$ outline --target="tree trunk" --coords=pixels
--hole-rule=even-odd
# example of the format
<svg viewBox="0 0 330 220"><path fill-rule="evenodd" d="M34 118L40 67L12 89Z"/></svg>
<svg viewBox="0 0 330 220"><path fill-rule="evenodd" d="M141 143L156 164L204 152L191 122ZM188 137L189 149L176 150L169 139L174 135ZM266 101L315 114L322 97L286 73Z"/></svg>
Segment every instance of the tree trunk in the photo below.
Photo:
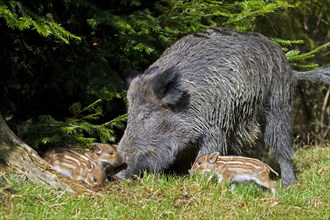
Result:
<svg viewBox="0 0 330 220"><path fill-rule="evenodd" d="M84 186L57 175L47 162L42 159L38 154L38 153L17 137L13 132L7 125L0 113L0 164L6 167L12 169L16 173L26 178L39 184L49 185L54 188L64 190L71 192L76 191L90 191Z"/></svg>

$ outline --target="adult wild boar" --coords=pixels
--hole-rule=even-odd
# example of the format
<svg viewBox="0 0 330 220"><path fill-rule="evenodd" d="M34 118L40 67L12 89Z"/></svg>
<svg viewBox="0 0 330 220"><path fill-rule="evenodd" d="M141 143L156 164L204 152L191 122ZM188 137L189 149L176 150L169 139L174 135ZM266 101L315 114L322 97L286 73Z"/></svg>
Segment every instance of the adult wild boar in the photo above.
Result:
<svg viewBox="0 0 330 220"><path fill-rule="evenodd" d="M229 146L239 147L253 145L259 133L263 134L265 146L270 147L276 157L281 169L282 183L289 186L295 182L295 175L292 163L293 150L292 137L292 102L295 84L298 79L306 79L330 82L328 70L309 71L301 74L292 70L284 54L279 47L261 35L240 33L222 29L210 29L198 34L185 36L165 51L163 55L142 74L137 76L131 80L127 94L128 102L128 122L124 135L119 144L118 151L124 158L128 168L117 173L117 178L126 178L145 170L156 172L162 171L175 161L196 148L199 156L216 151L226 154ZM190 165L192 160L180 161Z"/></svg>

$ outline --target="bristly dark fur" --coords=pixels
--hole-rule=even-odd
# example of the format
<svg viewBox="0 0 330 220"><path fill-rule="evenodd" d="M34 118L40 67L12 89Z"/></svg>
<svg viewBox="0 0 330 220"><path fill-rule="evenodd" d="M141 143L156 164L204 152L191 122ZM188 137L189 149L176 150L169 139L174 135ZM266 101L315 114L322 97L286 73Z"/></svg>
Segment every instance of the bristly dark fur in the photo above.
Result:
<svg viewBox="0 0 330 220"><path fill-rule="evenodd" d="M292 185L295 181L295 175L292 165L293 148L292 143L292 102L295 84L299 76L298 72L293 72L282 50L266 38L260 35L242 33L219 29L210 29L198 34L185 36L165 51L161 57L142 74L132 80L127 95L129 105L128 112L128 123L124 135L119 144L118 151L124 157L128 168L116 174L118 178L126 178L145 170L157 172L163 170L173 163L181 154L189 149L198 149L198 156L216 151L224 155L230 146L242 146L253 145L258 135L263 134L265 146L272 149L281 167L282 181L284 185ZM316 80L326 81L322 77L330 72L320 73ZM301 76L300 79L310 79L312 72ZM182 161L182 163L190 163L193 161Z"/></svg>

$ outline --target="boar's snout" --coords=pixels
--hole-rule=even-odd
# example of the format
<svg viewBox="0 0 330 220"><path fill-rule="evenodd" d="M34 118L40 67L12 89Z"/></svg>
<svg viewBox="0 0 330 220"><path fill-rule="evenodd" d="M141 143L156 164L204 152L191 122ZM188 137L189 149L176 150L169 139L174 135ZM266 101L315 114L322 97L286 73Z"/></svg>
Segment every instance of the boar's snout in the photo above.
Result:
<svg viewBox="0 0 330 220"><path fill-rule="evenodd" d="M147 140L140 138L128 138L124 136L121 142L118 147L117 151L123 158L125 162L125 166L122 166L122 170L116 174L116 178L120 179L132 177L132 176L141 174L142 172L147 170L151 172L157 172L170 166L173 162L178 151L178 145L177 140L173 137L158 134L156 139L154 135L153 138L155 139Z"/></svg>

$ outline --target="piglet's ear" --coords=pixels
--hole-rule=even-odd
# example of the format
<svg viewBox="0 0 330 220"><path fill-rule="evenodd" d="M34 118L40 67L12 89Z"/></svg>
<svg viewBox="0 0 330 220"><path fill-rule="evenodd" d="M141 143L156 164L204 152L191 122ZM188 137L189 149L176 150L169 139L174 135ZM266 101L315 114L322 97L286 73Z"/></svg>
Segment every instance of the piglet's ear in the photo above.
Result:
<svg viewBox="0 0 330 220"><path fill-rule="evenodd" d="M209 162L210 164L214 164L217 160L218 156L220 155L219 152L212 152L214 153L210 154L209 158Z"/></svg>
<svg viewBox="0 0 330 220"><path fill-rule="evenodd" d="M178 71L173 67L171 67L163 72L157 73L155 75L152 81L153 89L157 98L161 100L164 104L174 105L178 103L184 94L182 89L180 85L180 78L179 80L180 75Z"/></svg>
<svg viewBox="0 0 330 220"><path fill-rule="evenodd" d="M94 162L90 160L90 161L87 162L87 172L89 173L93 171L95 167L96 166Z"/></svg>
<svg viewBox="0 0 330 220"><path fill-rule="evenodd" d="M102 150L100 146L98 145L100 144L94 144L93 146L93 150L97 155L98 153L98 155L102 153Z"/></svg>

